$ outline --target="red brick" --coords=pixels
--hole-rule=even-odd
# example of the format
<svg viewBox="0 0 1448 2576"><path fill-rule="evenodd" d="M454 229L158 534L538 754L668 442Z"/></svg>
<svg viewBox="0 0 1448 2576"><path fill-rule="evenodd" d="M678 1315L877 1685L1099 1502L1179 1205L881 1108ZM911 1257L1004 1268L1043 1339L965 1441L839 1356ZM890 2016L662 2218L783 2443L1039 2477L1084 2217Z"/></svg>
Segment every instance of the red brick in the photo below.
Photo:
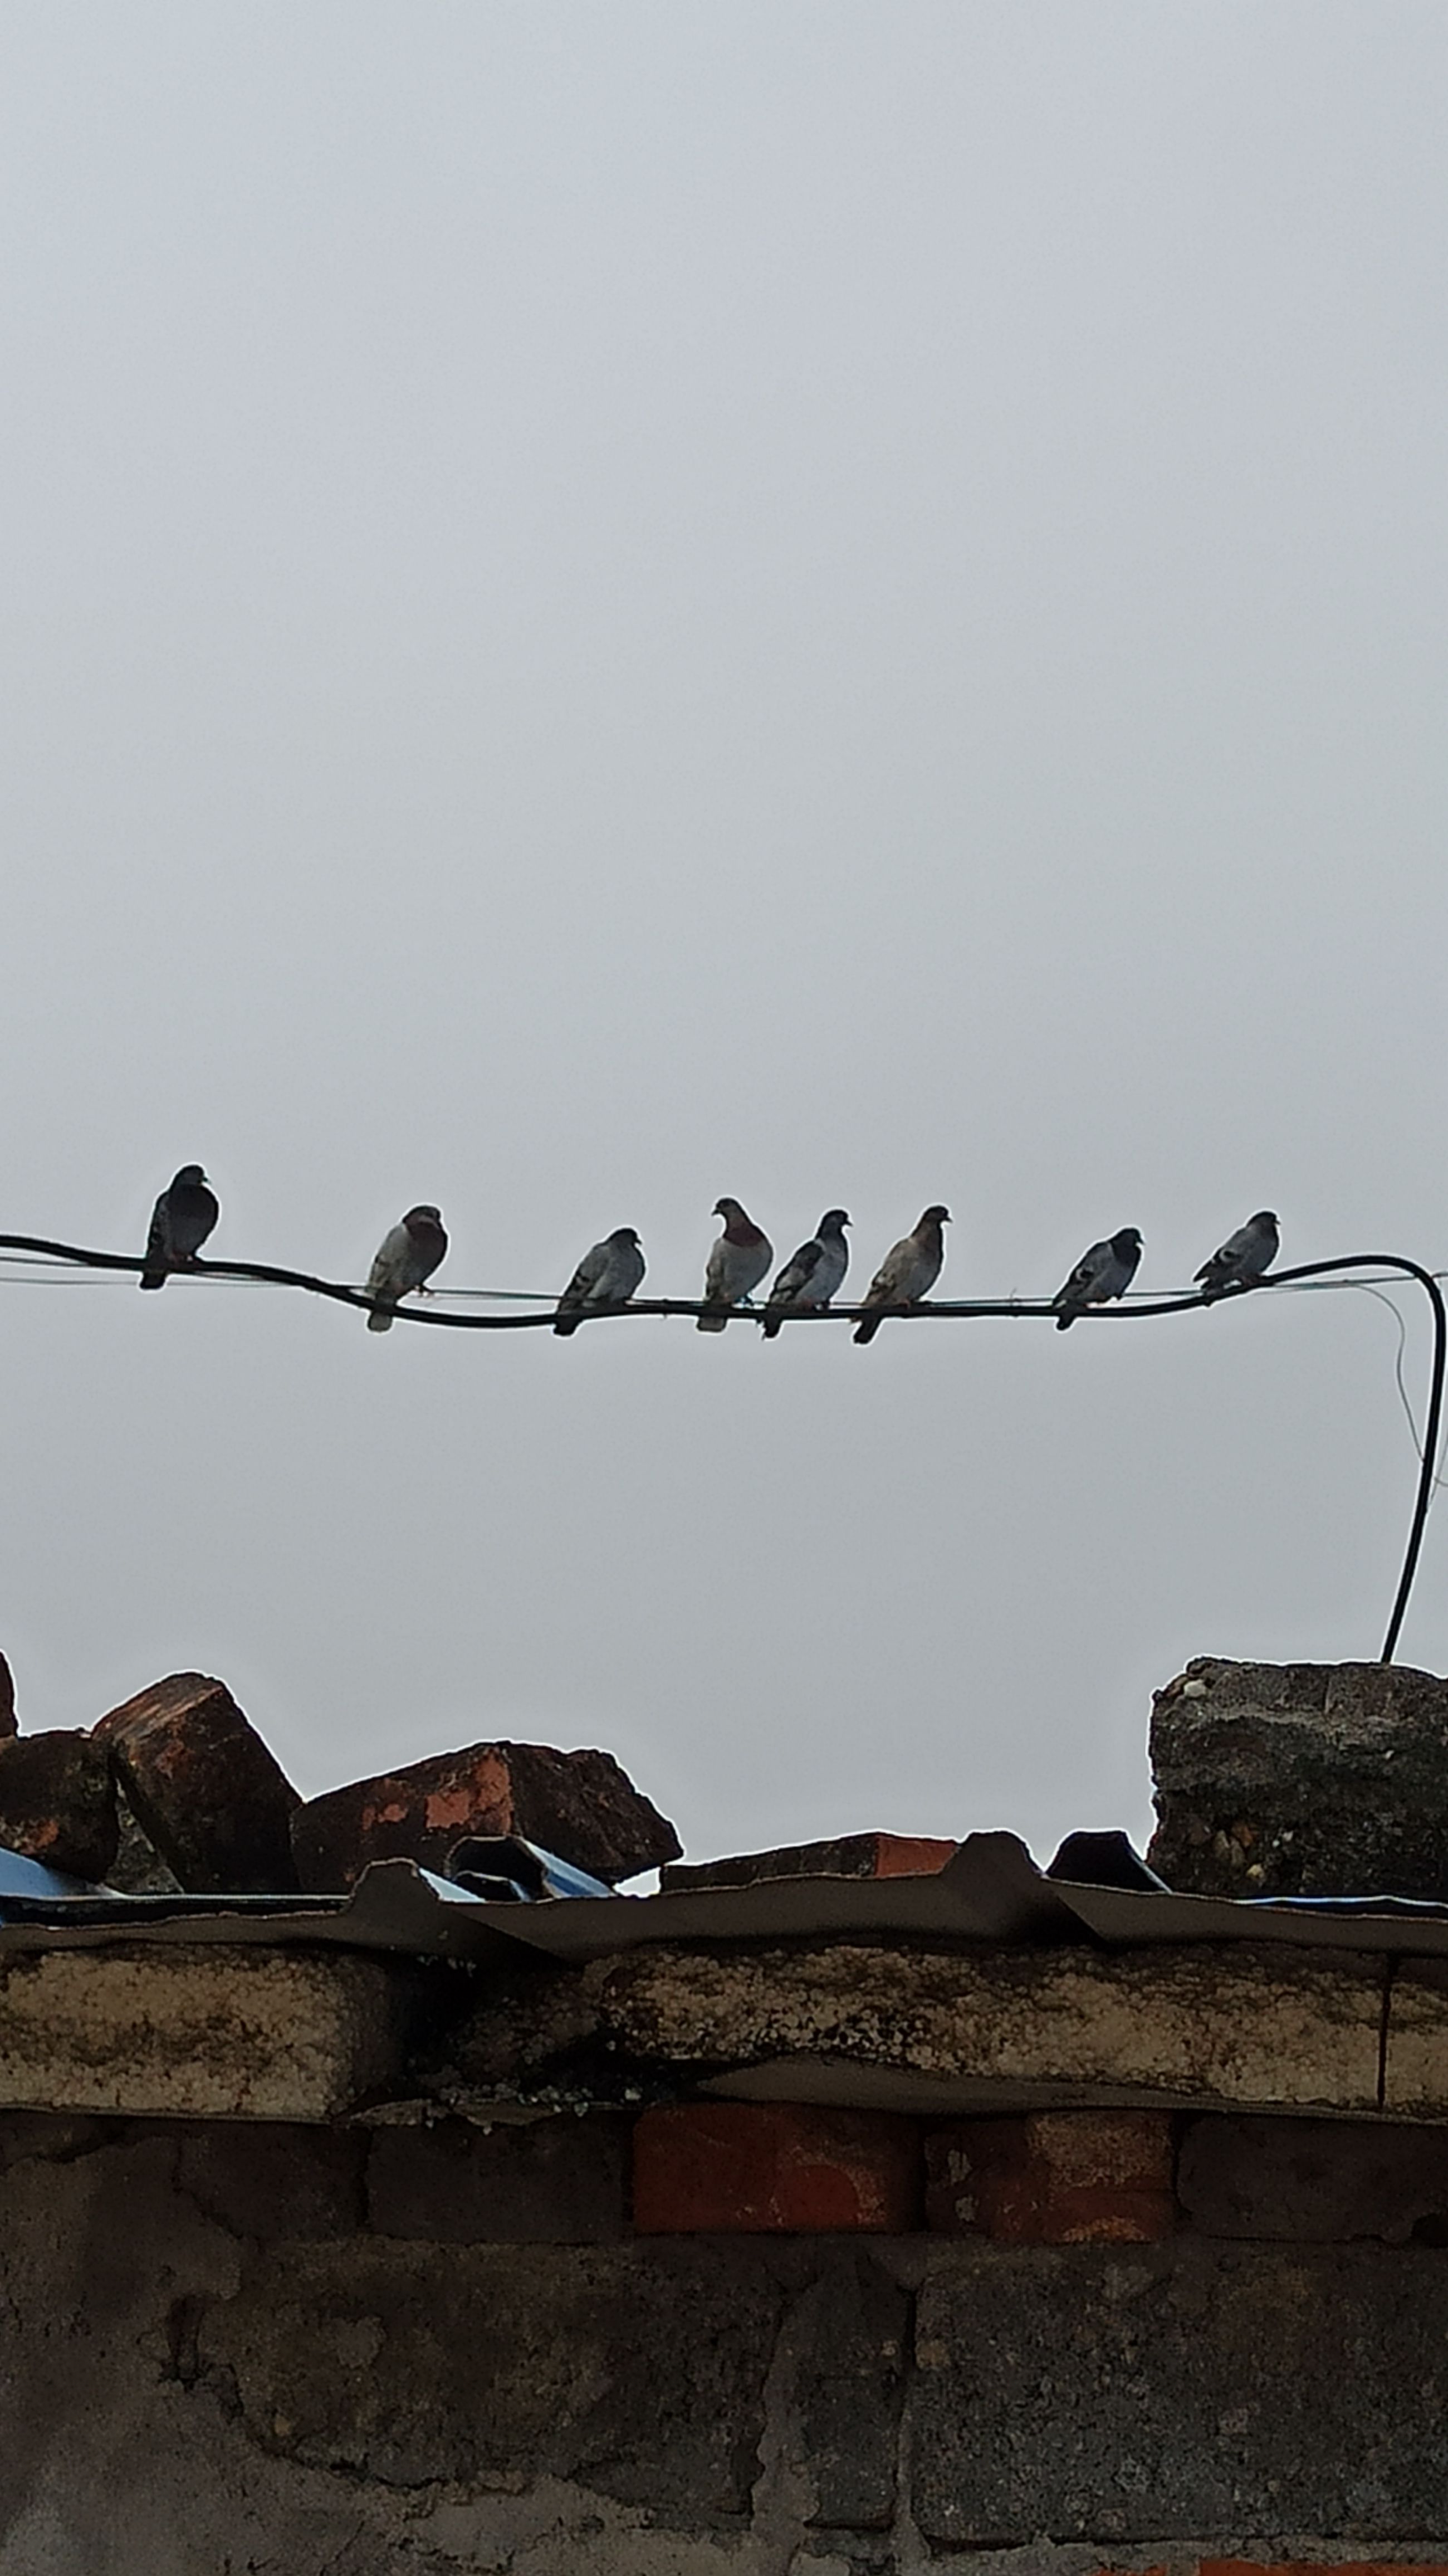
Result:
<svg viewBox="0 0 1448 2576"><path fill-rule="evenodd" d="M50 1868L89 1880L103 1880L115 1857L119 1831L114 1786L106 1757L83 1730L59 1730L0 1738L0 1843Z"/></svg>
<svg viewBox="0 0 1448 2576"><path fill-rule="evenodd" d="M1260 2562L1237 2559L1215 2559L1199 2562L1199 2576L1448 2576L1448 2567L1442 2562L1395 2561L1389 2562L1328 2561Z"/></svg>
<svg viewBox="0 0 1448 2576"><path fill-rule="evenodd" d="M793 2105L717 2103L650 2109L637 2121L633 2143L633 2217L639 2232L908 2232L919 2223L919 2135L915 2121L892 2114Z"/></svg>
<svg viewBox="0 0 1448 2576"><path fill-rule="evenodd" d="M290 1892L297 1886L288 1833L289 1816L300 1798L223 1683L199 1674L182 1672L149 1687L99 1720L92 1733L112 1759L129 1805L144 1833L184 1889L195 1892Z"/></svg>
<svg viewBox="0 0 1448 2576"><path fill-rule="evenodd" d="M1171 2116L1165 2113L1082 2110L958 2121L932 2129L926 2140L926 2224L943 2234L979 2234L1004 2243L1150 2242L1169 2234L1176 2222Z"/></svg>
<svg viewBox="0 0 1448 2576"><path fill-rule="evenodd" d="M593 1750L562 1752L548 1747L493 1741L474 1745L334 1790L300 1807L292 1821L292 1843L303 1888L324 1892L350 1887L369 1861L402 1857L440 1871L455 1843L470 1836L518 1835L612 1884L676 1855L681 1847L674 1829L633 1785L610 1754Z"/></svg>
<svg viewBox="0 0 1448 2576"><path fill-rule="evenodd" d="M824 1875L857 1878L890 1878L938 1873L954 1855L959 1845L953 1840L864 1832L806 1844L705 1862L669 1866L662 1873L662 1884L670 1890L735 1886L788 1877Z"/></svg>

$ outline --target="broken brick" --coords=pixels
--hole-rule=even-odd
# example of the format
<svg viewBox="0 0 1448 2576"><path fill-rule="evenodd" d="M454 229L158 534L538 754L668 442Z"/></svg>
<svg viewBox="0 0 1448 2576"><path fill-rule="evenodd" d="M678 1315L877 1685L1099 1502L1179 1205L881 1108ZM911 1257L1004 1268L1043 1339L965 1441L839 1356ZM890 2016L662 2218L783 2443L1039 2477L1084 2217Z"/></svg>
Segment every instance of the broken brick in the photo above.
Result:
<svg viewBox="0 0 1448 2576"><path fill-rule="evenodd" d="M636 2123L633 2142L633 2217L639 2232L909 2232L919 2221L919 2133L915 2120L900 2115L791 2104L715 2103L649 2108Z"/></svg>
<svg viewBox="0 0 1448 2576"><path fill-rule="evenodd" d="M185 1672L152 1685L103 1717L91 1732L115 1764L125 1796L145 1835L185 1889L192 1892L286 1893L298 1886L288 1833L289 1816L301 1799L221 1681Z"/></svg>
<svg viewBox="0 0 1448 2576"><path fill-rule="evenodd" d="M55 1870L89 1880L103 1880L117 1852L118 1826L114 1786L106 1756L83 1730L58 1730L0 1738L0 1844Z"/></svg>
<svg viewBox="0 0 1448 2576"><path fill-rule="evenodd" d="M301 1885L312 1892L344 1890L375 1859L406 1858L440 1872L454 1843L471 1836L519 1835L611 1884L677 1855L681 1848L673 1827L633 1785L610 1754L594 1750L564 1752L541 1746L492 1741L429 1758L386 1775L348 1784L300 1806L292 1819L292 1842Z"/></svg>
<svg viewBox="0 0 1448 2576"><path fill-rule="evenodd" d="M790 1847L696 1863L670 1865L661 1872L661 1886L668 1890L731 1887L798 1876L833 1876L853 1878L890 1878L937 1873L953 1858L959 1845L953 1840L875 1832L862 1832Z"/></svg>
<svg viewBox="0 0 1448 2576"><path fill-rule="evenodd" d="M1000 2243L1155 2242L1171 2232L1176 2222L1171 2115L1157 2112L1072 2110L955 2121L932 2129L926 2140L926 2223L939 2233L982 2235Z"/></svg>

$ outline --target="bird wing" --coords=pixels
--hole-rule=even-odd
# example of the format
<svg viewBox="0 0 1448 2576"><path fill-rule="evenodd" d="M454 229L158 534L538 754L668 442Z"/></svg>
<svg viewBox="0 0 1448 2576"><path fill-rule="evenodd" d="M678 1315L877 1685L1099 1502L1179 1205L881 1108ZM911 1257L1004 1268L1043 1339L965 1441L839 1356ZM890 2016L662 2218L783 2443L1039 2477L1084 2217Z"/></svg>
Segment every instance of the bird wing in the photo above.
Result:
<svg viewBox="0 0 1448 2576"><path fill-rule="evenodd" d="M812 1238L796 1250L778 1274L771 1290L770 1301L785 1303L799 1297L816 1278L824 1257L824 1247L818 1238Z"/></svg>
<svg viewBox="0 0 1448 2576"><path fill-rule="evenodd" d="M399 1223L390 1230L374 1258L366 1285L366 1294L375 1298L399 1299L415 1282L410 1270L415 1248L405 1226Z"/></svg>
<svg viewBox="0 0 1448 2576"><path fill-rule="evenodd" d="M558 1302L560 1312L579 1308L597 1287L607 1268L610 1256L607 1244L599 1241L582 1257Z"/></svg>

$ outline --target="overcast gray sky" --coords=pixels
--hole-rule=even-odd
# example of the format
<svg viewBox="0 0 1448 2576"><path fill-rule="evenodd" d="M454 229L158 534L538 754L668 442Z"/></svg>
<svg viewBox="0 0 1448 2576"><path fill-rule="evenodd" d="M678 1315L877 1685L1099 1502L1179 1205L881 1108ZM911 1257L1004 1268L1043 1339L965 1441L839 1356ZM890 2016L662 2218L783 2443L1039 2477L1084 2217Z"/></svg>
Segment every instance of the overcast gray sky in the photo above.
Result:
<svg viewBox="0 0 1448 2576"><path fill-rule="evenodd" d="M213 1250L358 1276L403 1206L440 1201L456 1284L554 1291L601 1231L637 1224L656 1293L694 1294L725 1190L788 1251L832 1201L854 1215L857 1285L929 1198L955 1210L945 1285L957 1295L1050 1294L1092 1236L1140 1225L1143 1286L1175 1286L1255 1207L1281 1211L1286 1259L1387 1247L1446 1266L1442 837L1445 14L1416 0L941 0L558 5L10 0L0 17L5 668L2 1227L139 1249L153 1196L181 1160L203 1159L224 1203ZM1394 1318L1360 1294L1278 1296L1168 1324L891 1327L865 1352L836 1327L706 1339L676 1321L512 1337L363 1329L361 1317L263 1290L0 1287L1 1625L27 1726L80 1724L167 1669L222 1673L305 1791L491 1733L612 1748L702 1855L860 1826L943 1833L1148 1822L1148 1695L1194 1653L1324 1659L1378 1652L1410 1508L1414 1455L1393 1388ZM1448 1512L1434 1522L1403 1656L1448 1666ZM1427 1338L1414 1312L1407 1363L1420 1402Z"/></svg>

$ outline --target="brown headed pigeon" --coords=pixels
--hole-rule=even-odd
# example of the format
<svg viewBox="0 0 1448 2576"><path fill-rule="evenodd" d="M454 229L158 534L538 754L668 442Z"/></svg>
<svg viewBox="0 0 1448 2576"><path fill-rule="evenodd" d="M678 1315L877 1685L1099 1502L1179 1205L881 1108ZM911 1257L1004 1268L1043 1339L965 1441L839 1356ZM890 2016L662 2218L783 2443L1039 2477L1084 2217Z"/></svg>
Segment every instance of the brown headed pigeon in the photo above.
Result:
<svg viewBox="0 0 1448 2576"><path fill-rule="evenodd" d="M366 1286L366 1295L381 1302L368 1313L368 1330L381 1333L391 1329L395 1306L402 1296L421 1288L445 1258L449 1243L437 1206L422 1204L410 1209L386 1236L373 1261Z"/></svg>
<svg viewBox="0 0 1448 2576"><path fill-rule="evenodd" d="M1253 1215L1242 1227L1232 1234L1194 1275L1209 1298L1231 1288L1250 1285L1263 1276L1277 1256L1280 1244L1278 1218L1273 1212L1262 1210Z"/></svg>
<svg viewBox="0 0 1448 2576"><path fill-rule="evenodd" d="M182 1166L155 1204L146 1246L145 1267L138 1283L144 1290L160 1289L170 1271L190 1266L219 1219L219 1205L200 1164Z"/></svg>
<svg viewBox="0 0 1448 2576"><path fill-rule="evenodd" d="M908 1307L926 1296L941 1271L944 1255L943 1225L951 1221L947 1208L936 1203L925 1210L912 1232L896 1243L886 1255L862 1303L875 1311L865 1315L857 1326L853 1338L862 1345L872 1340L888 1308Z"/></svg>
<svg viewBox="0 0 1448 2576"><path fill-rule="evenodd" d="M816 1234L798 1248L778 1274L771 1289L762 1330L764 1339L776 1338L788 1308L826 1308L840 1288L847 1270L849 1254L843 1230L851 1222L845 1210L831 1207L821 1218Z"/></svg>
<svg viewBox="0 0 1448 2576"><path fill-rule="evenodd" d="M1053 1302L1057 1317L1057 1329L1064 1332L1089 1307L1121 1298L1136 1273L1144 1242L1137 1228L1125 1228L1091 1246L1074 1269Z"/></svg>
<svg viewBox="0 0 1448 2576"><path fill-rule="evenodd" d="M627 1302L636 1292L645 1274L645 1259L635 1228L619 1227L585 1253L559 1300L553 1331L562 1337L573 1334L588 1312Z"/></svg>
<svg viewBox="0 0 1448 2576"><path fill-rule="evenodd" d="M713 1311L696 1318L699 1331L722 1332L725 1328L729 1308L748 1298L769 1269L773 1256L772 1245L735 1198L723 1197L715 1204L714 1213L725 1220L724 1230L711 1249L706 1268L703 1298Z"/></svg>

